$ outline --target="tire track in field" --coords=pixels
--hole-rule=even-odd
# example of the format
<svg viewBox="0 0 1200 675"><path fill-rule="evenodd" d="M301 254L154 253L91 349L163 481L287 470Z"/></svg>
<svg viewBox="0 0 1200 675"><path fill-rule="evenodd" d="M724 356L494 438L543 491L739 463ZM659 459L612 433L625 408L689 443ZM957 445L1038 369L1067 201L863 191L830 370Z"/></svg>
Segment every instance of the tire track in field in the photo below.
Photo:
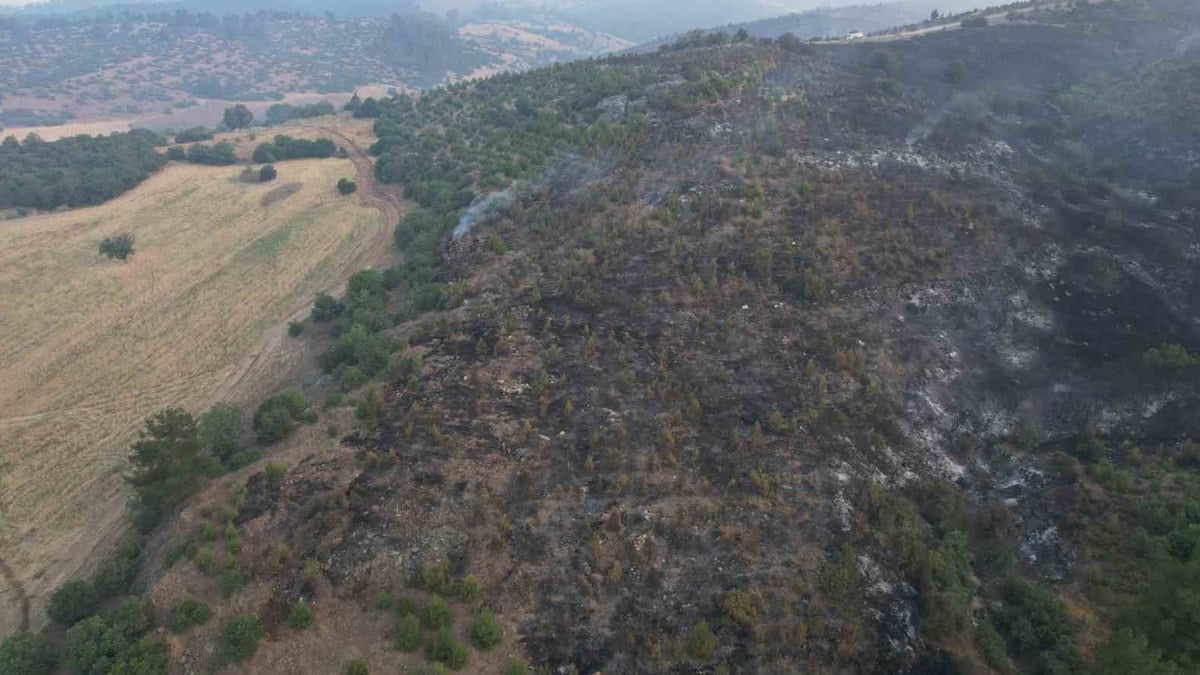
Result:
<svg viewBox="0 0 1200 675"><path fill-rule="evenodd" d="M403 213L401 201L391 192L380 188L375 178L372 160L351 138L333 128L321 127L348 147L348 157L355 167L360 202L379 210L384 220L366 247L356 256L342 265L341 276L346 277L373 262L385 259L391 248L391 233L399 223ZM190 381L229 368L233 368L206 406L233 398L242 386L251 381L261 365L280 353L286 339L288 321L304 319L311 311L313 301L308 301L278 326L268 331L260 340L255 350L236 365L186 378ZM0 557L0 576L11 589L19 611L19 631L26 631L30 628L31 601L25 587L5 560ZM59 410L43 411L29 415L0 420L0 426L28 422L41 416L68 411L87 414L119 401L112 400L81 406L73 406ZM327 291L334 294L342 294L347 286L344 280L337 288ZM179 383L173 382L154 388L160 390L177 387ZM140 392L127 400L137 400L147 393Z"/></svg>
<svg viewBox="0 0 1200 675"><path fill-rule="evenodd" d="M11 568L4 560L0 557L0 576L8 585L15 596L20 618L18 628L19 632L29 631L31 605L30 600L23 585Z"/></svg>
<svg viewBox="0 0 1200 675"><path fill-rule="evenodd" d="M318 127L340 140L348 149L348 157L355 167L359 198L361 202L380 211L384 218L370 243L356 256L342 265L340 276L348 278L353 273L366 267L371 262L384 258L391 249L391 233L399 223L403 212L403 207L399 199L391 192L381 189L375 178L373 163L367 153L358 146L352 139L341 132L329 127ZM292 313L284 322L268 331L260 340L254 351L246 357L209 400L209 407L216 403L229 400L247 382L253 380L253 375L265 361L279 353L286 342L288 322L304 320L311 312L313 303L311 299ZM345 292L347 281L343 281L337 288L325 291L339 296Z"/></svg>

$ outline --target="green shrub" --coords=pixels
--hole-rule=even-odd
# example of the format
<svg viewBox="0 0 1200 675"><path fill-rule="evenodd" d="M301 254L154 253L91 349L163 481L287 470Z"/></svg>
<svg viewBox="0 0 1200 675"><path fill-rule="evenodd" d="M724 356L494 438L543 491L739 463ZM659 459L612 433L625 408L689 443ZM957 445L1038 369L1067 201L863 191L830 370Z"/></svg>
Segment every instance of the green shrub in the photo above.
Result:
<svg viewBox="0 0 1200 675"><path fill-rule="evenodd" d="M82 675L103 675L133 673L160 674L167 672L166 650L163 645L148 637L139 638L137 628L148 625L144 617L133 620L127 618L112 622L101 616L93 616L77 623L67 631L63 649L64 661L73 671ZM127 605L131 609L144 603L134 602ZM141 607L132 613L141 614Z"/></svg>
<svg viewBox="0 0 1200 675"><path fill-rule="evenodd" d="M713 658L717 644L717 640L706 620L696 621L689 634L688 641L688 651L692 657L700 661L707 661Z"/></svg>
<svg viewBox="0 0 1200 675"><path fill-rule="evenodd" d="M432 630L436 630L450 627L452 623L452 617L450 609L446 602L439 596L436 595L431 597L424 613L424 620L427 627Z"/></svg>
<svg viewBox="0 0 1200 675"><path fill-rule="evenodd" d="M118 606L106 615L105 619L113 629L131 638L152 629L155 624L154 609L149 599L142 597L123 597Z"/></svg>
<svg viewBox="0 0 1200 675"><path fill-rule="evenodd" d="M854 551L849 545L845 545L841 549L835 559L827 562L820 575L819 582L822 591L835 601L844 599L856 590L862 583L862 576L857 567L857 561Z"/></svg>
<svg viewBox="0 0 1200 675"><path fill-rule="evenodd" d="M1147 367L1176 377L1185 370L1197 364L1200 359L1189 354L1183 345L1170 343L1148 350L1143 357L1143 362Z"/></svg>
<svg viewBox="0 0 1200 675"><path fill-rule="evenodd" d="M369 671L365 662L363 659L353 659L348 663L345 671L346 675L369 675Z"/></svg>
<svg viewBox="0 0 1200 675"><path fill-rule="evenodd" d="M477 577L473 575L469 575L462 579L459 585L458 592L460 599L467 601L473 600L479 598L482 593L482 586Z"/></svg>
<svg viewBox="0 0 1200 675"><path fill-rule="evenodd" d="M300 336L303 332L305 328L303 321L297 321L293 320L288 322L288 335L293 338Z"/></svg>
<svg viewBox="0 0 1200 675"><path fill-rule="evenodd" d="M415 375L419 375L423 367L423 360L420 354L412 352L401 354L393 354L388 358L387 370L389 378L395 381L404 381L409 377Z"/></svg>
<svg viewBox="0 0 1200 675"><path fill-rule="evenodd" d="M393 604L393 599L390 593L386 591L380 591L376 597L376 608L383 610L389 609Z"/></svg>
<svg viewBox="0 0 1200 675"><path fill-rule="evenodd" d="M1175 675L1182 672L1174 663L1163 659L1160 651L1150 646L1146 637L1128 629L1121 629L1114 632L1110 638L1096 647L1093 656L1094 666L1090 672L1094 675Z"/></svg>
<svg viewBox="0 0 1200 675"><path fill-rule="evenodd" d="M252 614L247 614L232 618L225 626L223 633L223 646L225 655L233 661L243 661L249 658L256 652L258 644L263 635L263 628L258 618Z"/></svg>
<svg viewBox="0 0 1200 675"><path fill-rule="evenodd" d="M52 672L56 664L56 658L45 635L24 632L11 635L0 644L0 675L46 675Z"/></svg>
<svg viewBox="0 0 1200 675"><path fill-rule="evenodd" d="M292 604L288 618L288 624L291 628L299 630L307 628L311 626L313 622L314 616L312 609L305 603L301 601Z"/></svg>
<svg viewBox="0 0 1200 675"><path fill-rule="evenodd" d="M357 190L356 182L350 179L342 178L337 183L337 189L340 194L345 195L351 194Z"/></svg>
<svg viewBox="0 0 1200 675"><path fill-rule="evenodd" d="M412 614L405 614L400 620L395 640L395 644L396 648L402 651L409 652L413 651L419 647L421 643L421 632L420 623L416 616Z"/></svg>
<svg viewBox="0 0 1200 675"><path fill-rule="evenodd" d="M133 236L127 233L121 234L104 238L99 245L98 250L99 254L106 256L109 260L118 259L123 261L135 253Z"/></svg>
<svg viewBox="0 0 1200 675"><path fill-rule="evenodd" d="M122 547L102 564L92 578L92 584L98 599L113 597L126 593L137 573L140 547L134 543Z"/></svg>
<svg viewBox="0 0 1200 675"><path fill-rule="evenodd" d="M213 140L214 136L213 132L202 126L197 126L178 132L175 136L175 143L191 143L201 141Z"/></svg>
<svg viewBox="0 0 1200 675"><path fill-rule="evenodd" d="M259 406L254 416L253 425L258 441L264 445L270 445L283 439L290 435L302 419L307 406L302 394L294 390L289 390L265 399Z"/></svg>
<svg viewBox="0 0 1200 675"><path fill-rule="evenodd" d="M245 586L246 578L245 573L237 567L236 560L232 560L232 564L228 564L222 571L218 578L219 583L224 597L230 597Z"/></svg>
<svg viewBox="0 0 1200 675"><path fill-rule="evenodd" d="M406 596L400 596L396 602L397 611L400 616L411 614L416 617L419 613L419 609L413 598Z"/></svg>
<svg viewBox="0 0 1200 675"><path fill-rule="evenodd" d="M469 653L466 647L454 640L449 628L443 628L436 633L427 646L426 651L429 659L443 664L454 670L458 670L465 666L469 659Z"/></svg>
<svg viewBox="0 0 1200 675"><path fill-rule="evenodd" d="M438 562L425 565L421 567L415 581L418 586L433 593L440 593L446 586L449 580L449 563L444 559Z"/></svg>
<svg viewBox="0 0 1200 675"><path fill-rule="evenodd" d="M990 621L984 619L979 622L976 633L976 640L980 653L988 665L998 672L1005 674L1012 671L1006 653L1004 641Z"/></svg>
<svg viewBox="0 0 1200 675"><path fill-rule="evenodd" d="M197 426L197 437L203 450L215 457L226 467L230 467L232 458L242 451L242 408L228 403L217 403L200 417Z"/></svg>
<svg viewBox="0 0 1200 675"><path fill-rule="evenodd" d="M267 462L264 468L264 481L267 488L274 492L279 491L282 487L287 471L286 466L280 463L274 462Z"/></svg>
<svg viewBox="0 0 1200 675"><path fill-rule="evenodd" d="M368 378L358 366L349 366L344 370L339 378L339 387L343 392L347 392L362 385L367 382Z"/></svg>
<svg viewBox="0 0 1200 675"><path fill-rule="evenodd" d="M722 596L721 602L722 614L726 622L743 628L752 629L757 625L757 604L753 596L745 590L734 590L726 593Z"/></svg>
<svg viewBox="0 0 1200 675"><path fill-rule="evenodd" d="M47 611L50 618L61 625L70 626L95 613L98 608L98 598L94 587L90 582L82 580L73 580L64 584L54 591L49 600Z"/></svg>
<svg viewBox="0 0 1200 675"><path fill-rule="evenodd" d="M319 323L331 321L341 315L345 308L341 302L327 293L322 293L316 294L311 315L314 321Z"/></svg>
<svg viewBox="0 0 1200 675"><path fill-rule="evenodd" d="M355 404L355 414L356 418L371 426L376 425L383 415L385 411L385 405L381 394L377 388L371 388L365 392L363 398Z"/></svg>
<svg viewBox="0 0 1200 675"><path fill-rule="evenodd" d="M174 606L169 612L168 627L172 633L182 633L192 626L202 625L210 619L212 612L208 605L198 600L189 598Z"/></svg>
<svg viewBox="0 0 1200 675"><path fill-rule="evenodd" d="M172 566L181 559L194 556L196 551L196 541L190 536L184 536L176 539L169 543L166 548L163 555L163 562L168 567Z"/></svg>
<svg viewBox="0 0 1200 675"><path fill-rule="evenodd" d="M500 643L502 638L502 631L495 614L490 610L485 608L479 612L470 627L470 638L475 647L481 650L490 650Z"/></svg>
<svg viewBox="0 0 1200 675"><path fill-rule="evenodd" d="M1005 640L1010 654L1035 660L1041 663L1045 672L1054 672L1052 668L1065 667L1076 659L1071 639L1073 628L1071 621L1049 590L1033 584L1013 571L1001 582L1000 595L1001 602L989 611L989 617Z"/></svg>
<svg viewBox="0 0 1200 675"><path fill-rule="evenodd" d="M519 660L515 660L510 662L503 672L503 675L531 675L531 671L525 662Z"/></svg>

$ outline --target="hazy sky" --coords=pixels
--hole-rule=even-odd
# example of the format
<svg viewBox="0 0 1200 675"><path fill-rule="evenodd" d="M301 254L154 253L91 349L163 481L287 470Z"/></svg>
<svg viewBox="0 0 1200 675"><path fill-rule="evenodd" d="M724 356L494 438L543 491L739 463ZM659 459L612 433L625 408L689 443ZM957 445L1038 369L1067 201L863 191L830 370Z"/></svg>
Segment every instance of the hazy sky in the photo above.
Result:
<svg viewBox="0 0 1200 675"><path fill-rule="evenodd" d="M884 0L750 0L750 3L777 9L779 14L808 9L819 6L832 6L848 4L873 4ZM545 7L543 6L575 7L587 5L602 7L606 5L620 4L625 0L517 0L501 3L506 4ZM419 0L420 5L429 9L439 9L453 7L467 7L481 3L486 0ZM0 0L0 6L22 6L30 4L31 0ZM743 3L730 1L734 5Z"/></svg>

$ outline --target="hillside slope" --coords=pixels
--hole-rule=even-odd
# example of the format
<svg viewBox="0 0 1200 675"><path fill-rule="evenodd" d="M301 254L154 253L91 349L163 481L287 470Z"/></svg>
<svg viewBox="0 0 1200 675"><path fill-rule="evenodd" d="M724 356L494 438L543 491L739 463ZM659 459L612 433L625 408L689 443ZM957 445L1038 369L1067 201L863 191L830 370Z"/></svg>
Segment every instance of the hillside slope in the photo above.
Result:
<svg viewBox="0 0 1200 675"><path fill-rule="evenodd" d="M747 40L546 68L392 100L377 123L376 171L419 205L396 230L405 265L389 272L386 309L367 292L349 294L310 334L338 339L322 363L352 396L328 398L325 420L358 425L334 442L309 431L277 451L288 471L249 469L211 487L154 541L176 553L143 573L159 611L195 596L214 606L214 620L171 640L171 653L195 670L221 661L231 618L251 612L261 618L266 642L234 672L331 671L360 656L371 672L426 672L433 660L470 672L502 672L514 657L550 672L1170 673L1195 667L1200 565L1200 450L1195 413L1200 346L1195 113L1184 80L1166 75L1196 68L1200 10L1189 0L1146 0L1029 13L1027 20L888 43L819 46ZM214 558L246 579L224 599ZM314 628L295 628L296 602L312 608ZM494 614L500 638L478 627Z"/></svg>

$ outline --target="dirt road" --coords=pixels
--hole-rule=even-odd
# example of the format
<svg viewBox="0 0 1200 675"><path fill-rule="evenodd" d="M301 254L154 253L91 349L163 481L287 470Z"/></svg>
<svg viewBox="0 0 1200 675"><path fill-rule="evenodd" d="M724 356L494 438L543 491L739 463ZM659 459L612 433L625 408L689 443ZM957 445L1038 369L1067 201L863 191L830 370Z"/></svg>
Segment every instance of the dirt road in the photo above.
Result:
<svg viewBox="0 0 1200 675"><path fill-rule="evenodd" d="M335 129L320 127L342 143L356 169L357 194L362 202L379 210L384 217L383 223L362 253L344 265L339 275L344 281L356 271L385 264L392 254L392 233L402 217L403 207L395 193L379 185L375 178L373 164L368 154L351 139ZM261 379L257 376L264 365L286 348L288 323L303 320L312 312L312 300L295 309L285 322L273 328L264 335L256 347L226 379L209 401L209 405L224 401L246 400L245 390L247 385ZM345 292L347 282L343 281L338 287L325 290L330 294L339 295Z"/></svg>

